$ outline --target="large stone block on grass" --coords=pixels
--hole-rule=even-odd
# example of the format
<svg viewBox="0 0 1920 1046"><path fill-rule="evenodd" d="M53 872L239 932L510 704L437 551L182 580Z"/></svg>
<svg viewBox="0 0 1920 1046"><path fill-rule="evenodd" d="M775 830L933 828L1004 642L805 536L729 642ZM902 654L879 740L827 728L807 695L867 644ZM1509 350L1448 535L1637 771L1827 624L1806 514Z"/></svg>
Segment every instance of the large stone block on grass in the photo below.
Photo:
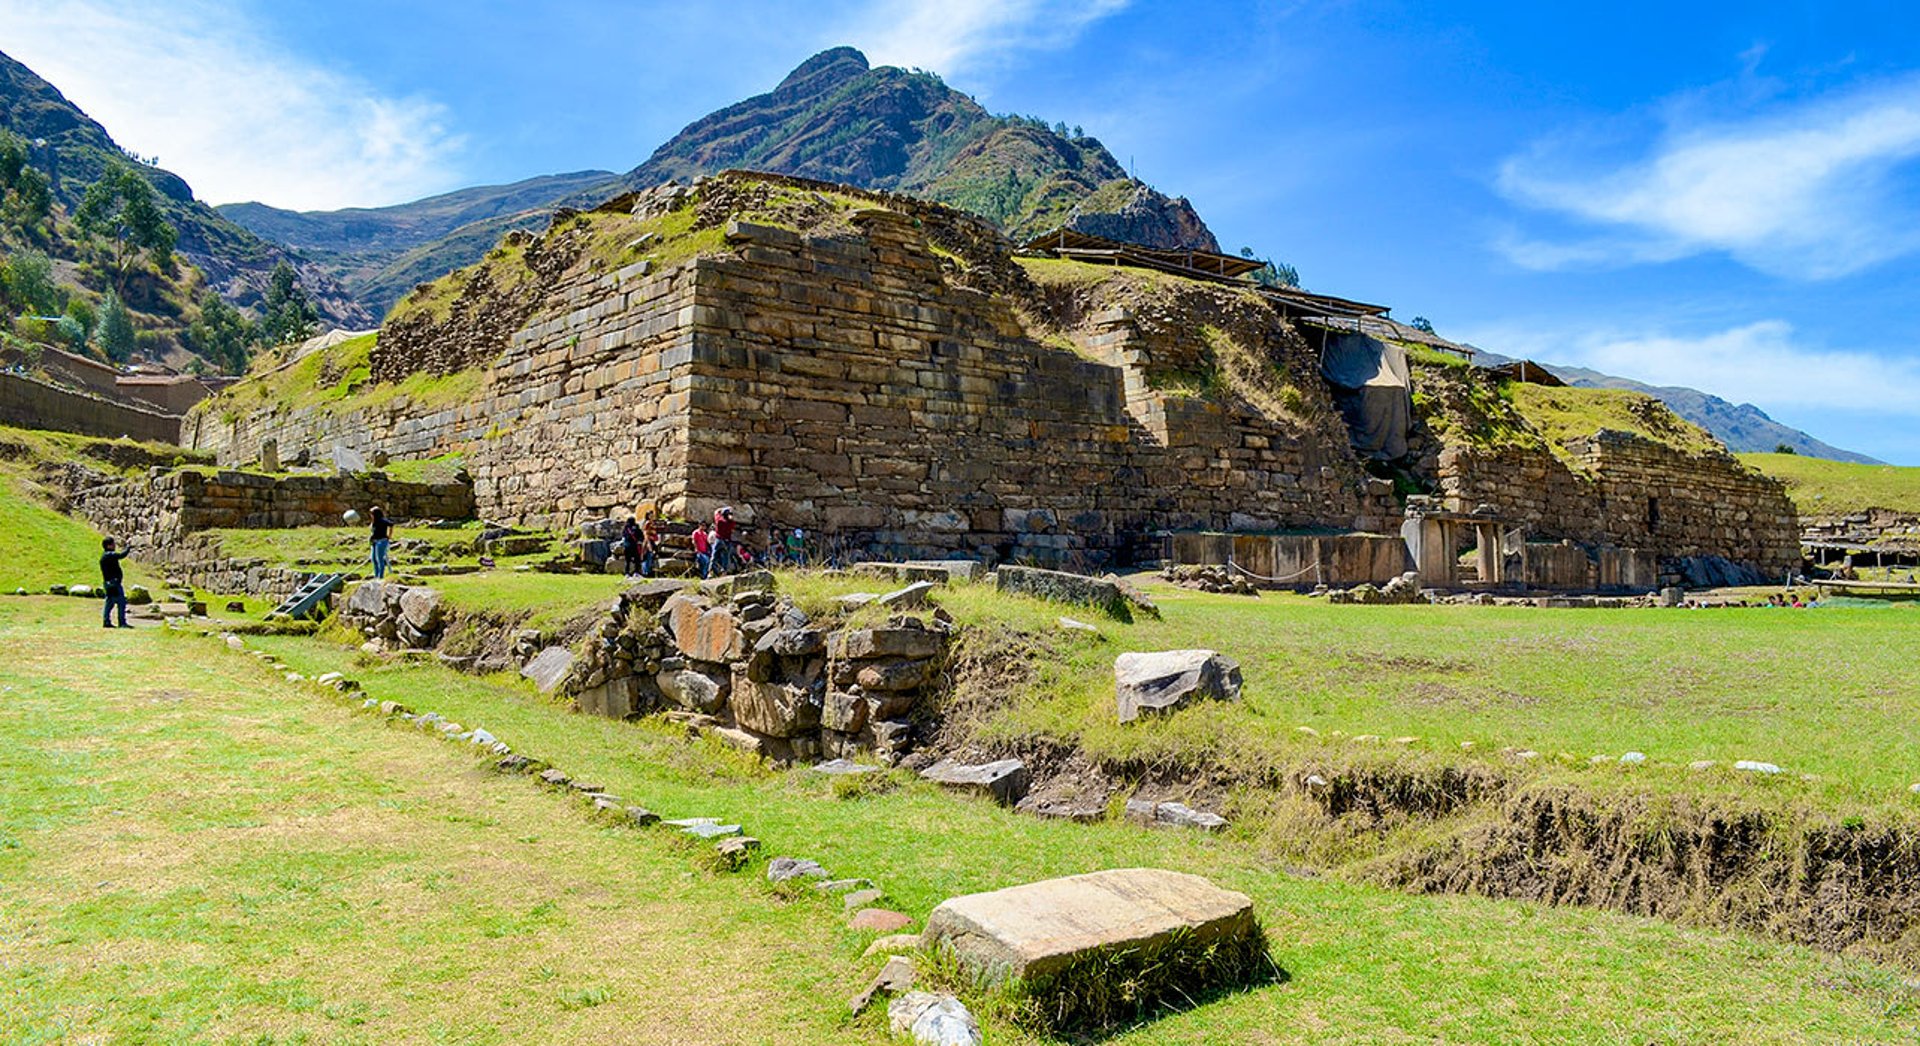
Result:
<svg viewBox="0 0 1920 1046"><path fill-rule="evenodd" d="M1000 591L1024 594L1052 601L1078 604L1096 607L1121 620L1130 620L1129 602L1125 593L1115 581L1058 571L1004 564L995 572L996 586Z"/></svg>
<svg viewBox="0 0 1920 1046"><path fill-rule="evenodd" d="M1244 894L1219 888L1200 876L1160 869L1137 868L1100 871L949 899L930 914L924 936L928 945L950 947L963 965L986 981L1014 978L1037 983L1109 953L1129 952L1145 958L1168 946L1202 949L1219 943L1265 949L1251 900ZM1191 997L1216 986L1203 983L1171 985Z"/></svg>
<svg viewBox="0 0 1920 1046"><path fill-rule="evenodd" d="M1030 773L1020 759L1006 759L984 764L967 765L949 759L941 761L922 771L921 777L953 789L978 792L1006 805L1018 802L1026 793L1030 785Z"/></svg>
<svg viewBox="0 0 1920 1046"><path fill-rule="evenodd" d="M1131 722L1143 715L1167 713L1198 700L1237 700L1241 690L1241 671L1237 662L1213 650L1195 649L1121 654L1115 661L1116 697L1119 722Z"/></svg>
<svg viewBox="0 0 1920 1046"><path fill-rule="evenodd" d="M353 588L347 599L347 610L351 613L362 616L373 617L384 613L388 583L378 580L369 580L361 583Z"/></svg>
<svg viewBox="0 0 1920 1046"><path fill-rule="evenodd" d="M560 645L545 648L521 669L521 675L533 681L541 693L551 693L563 683L572 670L575 659L571 651Z"/></svg>

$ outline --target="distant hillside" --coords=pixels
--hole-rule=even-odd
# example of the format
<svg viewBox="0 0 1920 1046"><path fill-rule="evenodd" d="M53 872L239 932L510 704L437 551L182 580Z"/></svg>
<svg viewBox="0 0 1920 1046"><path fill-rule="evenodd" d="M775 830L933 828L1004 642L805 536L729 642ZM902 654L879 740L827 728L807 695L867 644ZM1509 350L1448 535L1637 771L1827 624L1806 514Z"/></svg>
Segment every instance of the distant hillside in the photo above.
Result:
<svg viewBox="0 0 1920 1046"><path fill-rule="evenodd" d="M905 193L963 208L991 219L1017 238L1065 223L1089 232L1162 247L1219 250L1214 236L1186 200L1170 198L1131 178L1097 139L1034 119L994 115L932 73L871 66L859 50L840 46L806 60L771 91L697 119L619 181L621 188L642 188L737 167L764 170Z"/></svg>
<svg viewBox="0 0 1920 1046"><path fill-rule="evenodd" d="M384 315L394 301L418 283L432 280L479 257L511 229L543 227L555 202L610 183L616 176L611 172L593 170L525 179L508 185L480 186L389 207L297 212L251 202L218 206L220 214L262 237L296 249L348 289L374 315Z"/></svg>
<svg viewBox="0 0 1920 1046"><path fill-rule="evenodd" d="M1781 445L1792 447L1797 454L1826 459L1867 464L1882 464L1876 459L1829 445L1805 432L1778 423L1753 404L1735 404L1714 395L1686 387L1658 387L1580 367L1545 364L1546 368L1571 384L1585 387L1627 389L1656 396L1678 415L1709 430L1735 453L1772 452Z"/></svg>
<svg viewBox="0 0 1920 1046"><path fill-rule="evenodd" d="M252 203L222 207L222 213L259 234L296 249L343 283L368 309L382 315L411 288L479 260L508 230L541 225L554 206L591 207L618 193L745 167L916 195L981 214L1018 239L1064 224L1095 234L1165 247L1220 248L1211 231L1185 198L1171 198L1131 178L1097 139L1032 118L994 115L932 73L871 66L859 51L842 47L811 57L771 91L712 113L689 124L641 165L621 175L589 171L466 190L394 207L299 213Z"/></svg>
<svg viewBox="0 0 1920 1046"><path fill-rule="evenodd" d="M1835 516L1876 508L1920 515L1920 468L1829 460L1798 454L1752 453L1740 455L1743 461L1781 480L1802 516Z"/></svg>
<svg viewBox="0 0 1920 1046"><path fill-rule="evenodd" d="M114 161L135 167L157 190L163 215L178 231L177 253L203 273L208 285L233 304L254 308L262 302L273 267L284 259L293 263L323 322L346 327L369 327L375 318L324 271L281 246L262 239L195 199L187 183L169 171L141 162L124 151L102 127L26 66L0 53L0 126L31 142L45 142L35 149L31 161L54 177L54 198L71 210Z"/></svg>
<svg viewBox="0 0 1920 1046"><path fill-rule="evenodd" d="M1577 387L1622 389L1651 395L1661 400L1678 416L1706 430L1735 453L1773 452L1782 444L1792 447L1798 455L1868 464L1882 464L1875 458L1834 447L1802 431L1777 423L1759 408L1750 404L1735 405L1724 399L1693 388L1673 386L1656 386L1586 368L1536 361L1554 375ZM1475 346L1475 363L1484 366L1498 366L1514 359Z"/></svg>

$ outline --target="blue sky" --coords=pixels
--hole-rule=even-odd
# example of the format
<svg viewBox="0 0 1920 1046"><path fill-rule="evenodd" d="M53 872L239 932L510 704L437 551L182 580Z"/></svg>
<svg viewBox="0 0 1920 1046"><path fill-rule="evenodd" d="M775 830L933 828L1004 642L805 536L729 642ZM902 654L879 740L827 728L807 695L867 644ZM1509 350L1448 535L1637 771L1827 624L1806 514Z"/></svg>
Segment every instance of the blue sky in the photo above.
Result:
<svg viewBox="0 0 1920 1046"><path fill-rule="evenodd" d="M1026 0L823 0L811 3L379 3L321 0L0 0L0 47L50 78L136 152L155 155L215 203L248 198L301 209L391 203L465 185L594 167L624 171L694 117L772 86L789 68L827 45L854 44L879 63L930 68L989 107L1082 125L1161 190L1190 197L1230 251L1245 245L1296 264L1309 288L1392 304L1398 317L1429 316L1442 333L1499 351L1713 391L1839 445L1903 464L1920 464L1920 352L1911 333L1920 281L1920 8L1910 4L1175 3Z"/></svg>

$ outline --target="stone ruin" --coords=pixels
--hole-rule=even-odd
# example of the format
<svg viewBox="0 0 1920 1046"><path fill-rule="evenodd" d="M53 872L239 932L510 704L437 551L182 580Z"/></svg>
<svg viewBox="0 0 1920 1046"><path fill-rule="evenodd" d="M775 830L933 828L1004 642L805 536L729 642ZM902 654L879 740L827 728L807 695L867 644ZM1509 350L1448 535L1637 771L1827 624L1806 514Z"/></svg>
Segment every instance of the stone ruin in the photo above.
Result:
<svg viewBox="0 0 1920 1046"><path fill-rule="evenodd" d="M791 601L777 596L772 575L764 572L693 583L670 580L641 583L616 598L599 621L575 645L548 644L538 632L518 636L509 664L484 663L471 656L443 655L453 666L478 672L515 667L544 692L568 696L582 712L620 719L659 712L750 753L783 762L841 758L864 752L891 766L912 749L916 721L926 719L926 701L941 684L952 632L942 619L896 613L873 625L826 630L814 626ZM432 588L369 580L354 587L342 610L343 620L366 636L368 651L431 650L441 644L448 623L440 598ZM924 587L913 586L885 599L901 610L918 605Z"/></svg>
<svg viewBox="0 0 1920 1046"><path fill-rule="evenodd" d="M825 542L880 558L959 557L1097 570L1147 560L1246 564L1272 584L1386 582L1414 567L1400 534L1405 517L1392 483L1369 475L1316 358L1314 318L1241 286L1162 275L1037 284L996 230L970 215L913 199L778 176L734 172L619 200L586 215L560 214L546 235L522 237L535 281L504 292L492 279L466 278L444 324L415 317L384 332L372 353L382 379L484 366L484 384L470 402L427 408L400 397L346 410L209 400L187 420L185 440L228 461L249 460L269 438L282 450L341 447L413 458L463 451L472 474L476 513L531 528L566 528L648 503L696 520L727 503L755 527L803 527ZM1689 557L1743 564L1768 574L1798 561L1797 527L1782 488L1724 455L1687 454L1639 437L1603 433L1561 450L1480 446L1435 426L1407 450L1446 512L1490 512L1540 549L1508 579L1551 587L1605 586L1604 549L1619 549L1634 585ZM675 261L643 222L684 208L723 245ZM635 223L629 263L602 262L582 246L588 221ZM1265 542L1269 571L1241 554L1241 542ZM1212 533L1229 542L1186 548L1179 539ZM1543 550L1564 541L1578 546L1584 562ZM1194 394L1181 383L1226 387L1228 394ZM1383 336L1419 335L1381 318Z"/></svg>

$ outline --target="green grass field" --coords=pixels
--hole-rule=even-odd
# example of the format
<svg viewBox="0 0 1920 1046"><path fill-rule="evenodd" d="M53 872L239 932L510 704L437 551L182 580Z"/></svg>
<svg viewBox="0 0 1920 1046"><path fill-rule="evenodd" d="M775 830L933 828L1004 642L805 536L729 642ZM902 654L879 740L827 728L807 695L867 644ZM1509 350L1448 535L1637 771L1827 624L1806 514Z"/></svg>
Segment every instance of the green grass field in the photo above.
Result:
<svg viewBox="0 0 1920 1046"><path fill-rule="evenodd" d="M259 662L210 641L148 629L102 637L76 602L36 598L0 601L0 708L0 1040L13 1041L848 1043L885 1041L877 1014L849 1022L843 1003L877 967L830 899L779 897L756 868L720 874L668 833L594 826L575 801L487 771L459 746L361 714L329 692L286 682ZM512 680L477 680L425 665L354 666L349 652L316 639L258 640L304 673L348 669L370 692L479 726L665 815L737 816L773 853L815 857L837 874L872 876L916 920L946 895L1085 870L1150 864L1192 870L1253 896L1289 978L1112 1036L1116 1043L1412 1042L1909 1041L1920 1035L1920 995L1897 971L1787 946L1601 912L1452 897L1412 897L1279 870L1254 840L1044 822L904 781L891 791L845 800L803 770L776 774L666 728L573 715ZM991 1043L1034 1041L986 1013Z"/></svg>
<svg viewBox="0 0 1920 1046"><path fill-rule="evenodd" d="M1842 462L1791 454L1748 453L1739 455L1742 461L1786 483L1788 494L1802 515L1838 515L1875 507L1920 514L1920 468Z"/></svg>

